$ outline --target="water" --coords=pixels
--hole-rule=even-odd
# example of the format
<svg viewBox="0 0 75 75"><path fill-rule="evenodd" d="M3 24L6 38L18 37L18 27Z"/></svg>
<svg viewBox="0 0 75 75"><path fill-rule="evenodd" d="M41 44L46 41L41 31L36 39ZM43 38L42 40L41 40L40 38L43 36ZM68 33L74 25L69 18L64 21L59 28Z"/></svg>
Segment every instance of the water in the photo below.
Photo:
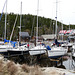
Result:
<svg viewBox="0 0 75 75"><path fill-rule="evenodd" d="M67 60L63 61L63 64L67 70L75 70L75 61L71 58L73 57L69 56L71 57L67 56L68 57Z"/></svg>

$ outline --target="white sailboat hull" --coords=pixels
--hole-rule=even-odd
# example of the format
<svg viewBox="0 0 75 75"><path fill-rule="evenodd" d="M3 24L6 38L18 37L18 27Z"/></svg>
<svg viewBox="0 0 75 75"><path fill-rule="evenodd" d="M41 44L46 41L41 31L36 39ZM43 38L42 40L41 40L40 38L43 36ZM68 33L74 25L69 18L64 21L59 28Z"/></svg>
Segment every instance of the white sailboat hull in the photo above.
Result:
<svg viewBox="0 0 75 75"><path fill-rule="evenodd" d="M0 53L3 52L7 52L7 50L12 48L14 47L8 44L4 45L0 45Z"/></svg>
<svg viewBox="0 0 75 75"><path fill-rule="evenodd" d="M38 55L46 53L46 48L44 46L40 45L37 46L29 50L30 55Z"/></svg>
<svg viewBox="0 0 75 75"><path fill-rule="evenodd" d="M64 48L60 47L52 47L51 50L48 50L48 57L51 58L57 58L62 56L66 54L68 50Z"/></svg>
<svg viewBox="0 0 75 75"><path fill-rule="evenodd" d="M21 46L20 46L16 48L8 49L8 53L10 56L13 55L21 55L22 54L29 53L29 48L25 45Z"/></svg>

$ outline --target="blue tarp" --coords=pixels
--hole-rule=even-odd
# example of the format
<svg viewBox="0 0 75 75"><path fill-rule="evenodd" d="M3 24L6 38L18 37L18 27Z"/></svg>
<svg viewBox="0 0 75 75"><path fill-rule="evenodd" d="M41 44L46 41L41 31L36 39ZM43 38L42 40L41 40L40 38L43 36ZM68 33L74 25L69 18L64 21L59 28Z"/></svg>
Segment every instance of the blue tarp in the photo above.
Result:
<svg viewBox="0 0 75 75"><path fill-rule="evenodd" d="M47 50L51 50L50 46L46 46Z"/></svg>
<svg viewBox="0 0 75 75"><path fill-rule="evenodd" d="M10 41L12 42L11 43L13 46L14 48L17 42Z"/></svg>
<svg viewBox="0 0 75 75"><path fill-rule="evenodd" d="M4 39L4 43L7 43L5 42L9 43L9 40Z"/></svg>
<svg viewBox="0 0 75 75"><path fill-rule="evenodd" d="M15 42L4 39L4 43L9 43L10 42L13 46L14 47L16 46L14 45L18 42Z"/></svg>

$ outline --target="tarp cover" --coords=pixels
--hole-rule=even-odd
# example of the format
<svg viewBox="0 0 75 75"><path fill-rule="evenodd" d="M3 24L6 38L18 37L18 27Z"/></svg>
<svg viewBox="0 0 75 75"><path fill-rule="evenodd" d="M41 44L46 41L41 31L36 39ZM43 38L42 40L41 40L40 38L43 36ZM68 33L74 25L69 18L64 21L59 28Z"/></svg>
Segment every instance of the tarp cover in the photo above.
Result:
<svg viewBox="0 0 75 75"><path fill-rule="evenodd" d="M11 41L4 39L4 43L9 43L10 41L11 45L13 45L14 48L17 42Z"/></svg>

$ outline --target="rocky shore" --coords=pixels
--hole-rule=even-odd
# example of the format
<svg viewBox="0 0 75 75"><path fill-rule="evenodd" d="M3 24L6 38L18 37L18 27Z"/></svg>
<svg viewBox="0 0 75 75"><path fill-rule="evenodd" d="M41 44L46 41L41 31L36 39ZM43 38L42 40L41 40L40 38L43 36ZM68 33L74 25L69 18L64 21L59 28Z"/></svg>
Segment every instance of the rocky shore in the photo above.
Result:
<svg viewBox="0 0 75 75"><path fill-rule="evenodd" d="M0 75L75 75L75 71L71 71L64 69L52 67L42 67L42 68L39 66L38 65L30 66L29 65L16 63L12 61L4 59L1 55L0 58Z"/></svg>

